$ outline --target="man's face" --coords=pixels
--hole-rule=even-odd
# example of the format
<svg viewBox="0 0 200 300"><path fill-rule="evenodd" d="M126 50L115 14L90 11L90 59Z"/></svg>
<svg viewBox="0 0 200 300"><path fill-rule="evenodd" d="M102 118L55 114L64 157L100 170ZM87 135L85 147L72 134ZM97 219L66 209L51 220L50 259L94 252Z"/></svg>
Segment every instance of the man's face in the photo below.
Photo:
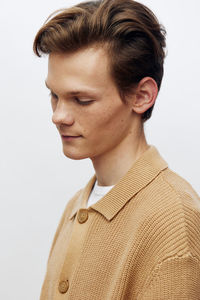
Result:
<svg viewBox="0 0 200 300"><path fill-rule="evenodd" d="M51 103L53 112L52 121L56 126L62 138L63 147L63 151L66 156L72 159L78 159L89 158L94 159L113 151L123 143L130 131L133 117L133 113L129 104L124 104L120 97L113 81L109 74L107 56L102 48L88 48L69 54L61 54L53 53L49 55L48 75L46 83L51 91Z"/></svg>

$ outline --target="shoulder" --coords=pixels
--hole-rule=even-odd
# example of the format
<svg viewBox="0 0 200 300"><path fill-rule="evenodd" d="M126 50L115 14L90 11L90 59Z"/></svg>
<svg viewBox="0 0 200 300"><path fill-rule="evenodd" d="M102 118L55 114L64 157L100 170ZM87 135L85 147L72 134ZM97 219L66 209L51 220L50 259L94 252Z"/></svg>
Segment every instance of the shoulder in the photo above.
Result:
<svg viewBox="0 0 200 300"><path fill-rule="evenodd" d="M60 231L62 226L63 226L64 223L66 218L69 216L75 205L82 191L82 189L79 190L70 198L65 206L64 211L62 213L57 229L57 231Z"/></svg>
<svg viewBox="0 0 200 300"><path fill-rule="evenodd" d="M200 198L196 191L193 188L189 182L179 175L170 169L166 168L160 172L158 176L146 187L146 194L148 195L147 199L151 202L151 201L155 203L155 198L157 201L159 209L164 209L168 206L173 205L179 205L180 208L184 210L187 208L192 210L198 214L200 211Z"/></svg>
<svg viewBox="0 0 200 300"><path fill-rule="evenodd" d="M179 257L184 255L189 252L200 260L200 199L198 195L189 183L183 178L168 168L160 173L146 188L143 192L146 196L147 211L143 224L147 230L145 234L147 239L152 245L161 260L171 257L177 256Z"/></svg>
<svg viewBox="0 0 200 300"><path fill-rule="evenodd" d="M182 199L182 203L191 207L192 208L199 210L200 208L200 200L199 196L188 181L187 181L182 177L173 171L168 168L161 173L163 181L167 183L172 192L176 193L176 195L180 198L178 199Z"/></svg>
<svg viewBox="0 0 200 300"><path fill-rule="evenodd" d="M182 214L182 218L184 222L187 229L188 230L192 230L191 226L196 226L200 228L200 198L189 182L179 175L168 168L162 172L161 175L163 183L168 189L169 193L168 191L169 198L171 198L173 202L177 207L178 211Z"/></svg>
<svg viewBox="0 0 200 300"><path fill-rule="evenodd" d="M68 201L65 207L63 214L65 217L69 216L74 207L77 203L78 199L79 201L79 196L80 196L83 190L84 189L79 189Z"/></svg>
<svg viewBox="0 0 200 300"><path fill-rule="evenodd" d="M61 217L57 226L56 232L55 232L51 246L50 252L49 254L48 261L49 261L51 254L53 250L55 244L62 228L64 224L67 217L71 212L73 208L74 204L78 198L82 190L83 189L80 189L73 195L67 203Z"/></svg>

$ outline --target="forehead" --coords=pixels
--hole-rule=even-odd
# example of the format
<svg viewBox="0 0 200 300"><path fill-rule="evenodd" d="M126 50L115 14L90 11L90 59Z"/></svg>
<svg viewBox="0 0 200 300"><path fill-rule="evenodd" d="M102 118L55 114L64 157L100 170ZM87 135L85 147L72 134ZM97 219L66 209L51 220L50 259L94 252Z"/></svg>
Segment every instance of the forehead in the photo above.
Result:
<svg viewBox="0 0 200 300"><path fill-rule="evenodd" d="M110 75L109 68L109 62L108 57L104 49L95 47L91 47L71 53L52 53L49 55L48 68L47 84L51 87L54 85L59 85L60 87L63 85L68 86L81 85L92 86L95 88L106 88L114 84Z"/></svg>

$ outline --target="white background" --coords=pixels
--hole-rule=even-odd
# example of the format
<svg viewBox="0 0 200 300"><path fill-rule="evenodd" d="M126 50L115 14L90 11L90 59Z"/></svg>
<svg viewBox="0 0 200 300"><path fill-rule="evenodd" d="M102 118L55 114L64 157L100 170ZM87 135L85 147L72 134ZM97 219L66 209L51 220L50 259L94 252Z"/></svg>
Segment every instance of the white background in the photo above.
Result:
<svg viewBox="0 0 200 300"><path fill-rule="evenodd" d="M0 77L1 92L0 97L0 133L1 139L0 172L0 218L1 222L0 231L1 242L0 269L0 300L38 300L45 272L47 259L52 240L63 210L68 200L79 188L84 186L94 172L90 160L74 161L66 158L62 152L62 146L60 138L54 126L51 122L51 111L49 98L44 83L47 70L47 58L38 58L32 54L32 45L35 34L50 13L57 9L79 3L79 1L37 1L27 1L23 0L13 1L1 0L0 7ZM199 117L200 113L199 80L200 62L199 58L200 48L200 21L199 16L200 4L199 0L170 0L166 1L154 0L143 0L142 2L151 8L166 28L168 33L167 37L168 53L165 63L165 73L161 90L151 120L145 125L148 143L156 146L171 168L189 181L200 195L200 186L199 182L200 172L200 145L199 136L200 132Z"/></svg>

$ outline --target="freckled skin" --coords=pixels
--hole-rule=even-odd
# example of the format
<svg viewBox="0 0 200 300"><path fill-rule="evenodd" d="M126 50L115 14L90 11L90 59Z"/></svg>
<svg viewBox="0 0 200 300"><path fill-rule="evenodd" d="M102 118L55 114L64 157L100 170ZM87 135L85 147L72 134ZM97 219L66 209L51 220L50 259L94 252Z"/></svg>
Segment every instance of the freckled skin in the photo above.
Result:
<svg viewBox="0 0 200 300"><path fill-rule="evenodd" d="M100 158L102 159L109 153L117 153L117 156L124 154L126 150L134 141L138 129L139 119L133 111L130 104L124 104L120 97L113 81L108 71L108 62L106 54L102 48L89 48L70 54L59 54L53 53L49 55L48 74L46 81L51 90L57 97L56 99L52 98L51 101L53 113L52 120L61 134L70 135L81 136L83 137L70 141L63 141L63 151L66 156L72 159L78 159L91 158L93 161ZM82 100L95 100L88 105L81 105L74 101L73 96L66 96L67 92L75 89L80 90L89 88L95 90L96 96L88 94L88 96L77 96Z"/></svg>

